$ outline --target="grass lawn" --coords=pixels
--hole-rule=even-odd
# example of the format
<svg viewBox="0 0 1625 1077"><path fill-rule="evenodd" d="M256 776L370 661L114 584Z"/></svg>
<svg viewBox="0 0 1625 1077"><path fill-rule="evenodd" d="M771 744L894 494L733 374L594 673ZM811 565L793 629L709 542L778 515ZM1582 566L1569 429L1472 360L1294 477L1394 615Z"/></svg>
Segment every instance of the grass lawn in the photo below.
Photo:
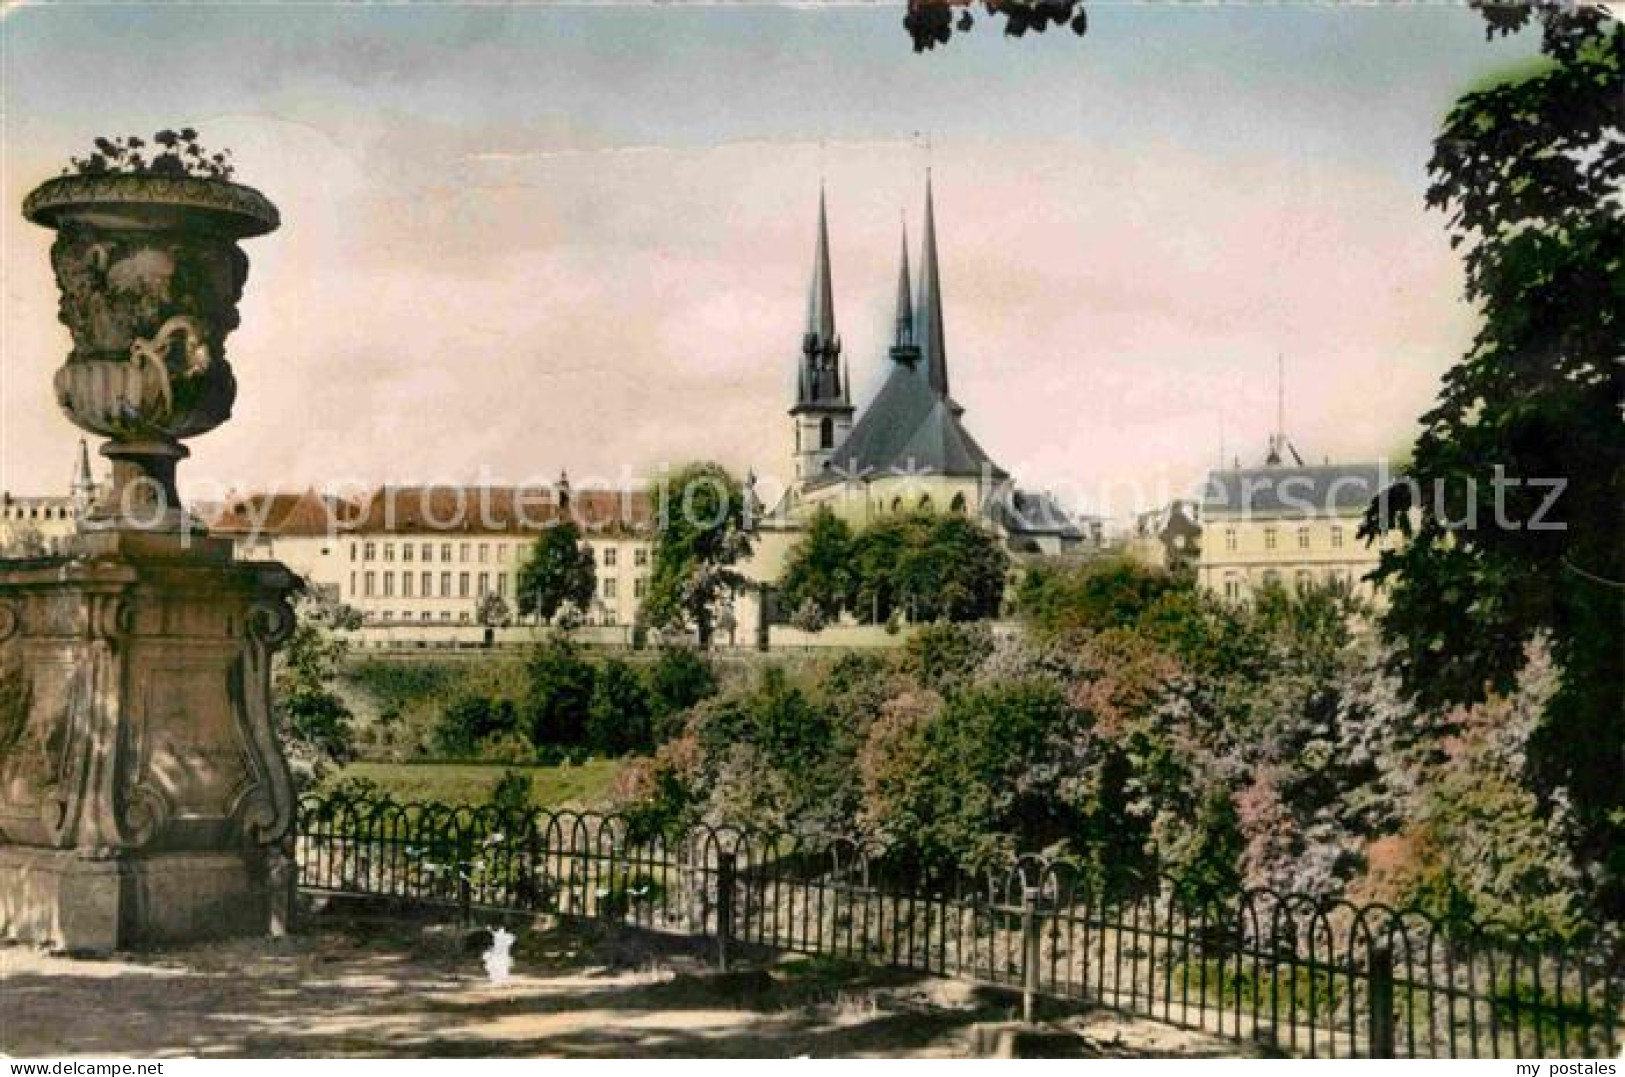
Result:
<svg viewBox="0 0 1625 1077"><path fill-rule="evenodd" d="M433 800L452 805L484 802L505 771L516 770L532 776L532 801L538 808L583 807L598 803L622 765L618 760L601 760L570 766L545 766L445 763L382 763L360 762L346 765L327 785L349 778L362 778L375 783L385 792L402 801Z"/></svg>

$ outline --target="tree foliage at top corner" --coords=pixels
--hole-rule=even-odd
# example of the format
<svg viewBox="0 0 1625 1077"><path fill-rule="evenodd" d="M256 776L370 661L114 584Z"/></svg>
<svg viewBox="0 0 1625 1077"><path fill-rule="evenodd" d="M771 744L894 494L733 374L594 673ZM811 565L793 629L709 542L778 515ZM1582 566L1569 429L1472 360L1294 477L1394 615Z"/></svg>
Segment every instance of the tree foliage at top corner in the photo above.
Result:
<svg viewBox="0 0 1625 1077"><path fill-rule="evenodd" d="M909 0L904 26L911 38L916 52L923 52L949 43L955 33L968 33L975 27L976 19L972 9L979 5L989 19L1003 19L1004 35L1019 38L1029 33L1042 34L1052 26L1065 26L1081 38L1087 31L1088 21L1085 5L1079 0Z"/></svg>
<svg viewBox="0 0 1625 1077"><path fill-rule="evenodd" d="M1464 253L1466 296L1482 320L1469 352L1445 374L1436 404L1423 418L1410 475L1371 506L1362 532L1367 538L1398 531L1408 541L1384 554L1377 574L1392 599L1383 624L1396 649L1393 665L1409 693L1425 704L1471 703L1512 688L1533 639L1548 636L1563 677L1537 744L1545 784L1572 794L1595 855L1625 856L1608 836L1625 810L1625 719L1625 339L1625 27L1599 9L1544 2L1481 5L1489 38L1538 28L1545 64L1534 73L1468 92L1452 108L1434 145L1427 204L1445 214L1452 245ZM1611 865L1625 881L1624 862Z"/></svg>

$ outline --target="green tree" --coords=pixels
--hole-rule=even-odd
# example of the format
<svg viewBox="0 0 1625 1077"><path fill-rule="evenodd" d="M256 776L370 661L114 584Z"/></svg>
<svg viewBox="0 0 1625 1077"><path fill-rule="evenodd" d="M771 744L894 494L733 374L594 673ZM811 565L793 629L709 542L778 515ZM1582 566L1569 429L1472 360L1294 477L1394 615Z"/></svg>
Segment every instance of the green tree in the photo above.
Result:
<svg viewBox="0 0 1625 1077"><path fill-rule="evenodd" d="M485 742L490 738L518 732L518 715L512 701L474 694L457 697L443 709L435 724L433 732L436 744L445 755L465 758L477 755Z"/></svg>
<svg viewBox="0 0 1625 1077"><path fill-rule="evenodd" d="M860 619L873 624L886 621L898 610L916 621L966 621L997 617L1002 604L1009 561L995 534L974 520L958 514L919 513L882 518L859 531L851 542L850 607Z"/></svg>
<svg viewBox="0 0 1625 1077"><path fill-rule="evenodd" d="M1607 862L1613 913L1625 913L1625 632L1625 364L1625 211L1625 27L1598 8L1543 2L1484 6L1491 37L1539 25L1546 64L1534 73L1469 93L1456 103L1434 145L1428 204L1447 213L1452 243L1465 251L1465 291L1483 319L1472 349L1445 376L1437 404L1425 416L1408 477L1372 504L1363 531L1367 538L1398 531L1409 541L1383 554L1376 576L1390 593L1382 627L1397 645L1393 669L1423 707L1474 702L1512 690L1532 640L1548 636L1563 679L1532 750L1545 788L1566 787L1578 813L1585 860Z"/></svg>
<svg viewBox="0 0 1625 1077"><path fill-rule="evenodd" d="M732 566L751 553L751 543L743 525L744 498L740 485L725 469L714 463L690 464L651 490L651 499L657 507L657 534L649 583L643 607L651 625L664 628L694 626L702 649L709 647L720 609L744 581Z"/></svg>
<svg viewBox="0 0 1625 1077"><path fill-rule="evenodd" d="M905 666L924 686L946 694L970 680L978 668L994 651L992 632L984 625L933 624L921 628L905 645Z"/></svg>
<svg viewBox="0 0 1625 1077"><path fill-rule="evenodd" d="M817 513L804 536L791 551L778 584L778 597L784 608L796 611L797 616L810 625L815 617L825 623L832 621L854 601L854 576L852 566L852 530L846 522L825 508Z"/></svg>
<svg viewBox="0 0 1625 1077"><path fill-rule="evenodd" d="M1101 630L1132 625L1162 596L1191 589L1189 582L1179 580L1170 573L1124 558L1072 566L1041 562L1028 567L1017 589L1017 610L1022 620L1041 634L1056 635L1079 630Z"/></svg>
<svg viewBox="0 0 1625 1077"><path fill-rule="evenodd" d="M596 589L596 568L590 549L582 542L580 530L574 522L564 521L548 528L538 537L518 575L516 600L520 614L550 621L563 610L585 611L591 602Z"/></svg>
<svg viewBox="0 0 1625 1077"><path fill-rule="evenodd" d="M538 747L547 746L576 747L584 742L594 691L595 679L593 666L582 657L578 648L567 636L553 636L539 643L526 662L527 681L521 716L532 744Z"/></svg>
<svg viewBox="0 0 1625 1077"><path fill-rule="evenodd" d="M333 687L349 648L347 641L331 632L333 627L346 627L354 623L353 610L309 596L296 603L296 626L276 657L273 680L273 703L284 744L297 775L304 781L315 781L330 767L350 760L354 753L353 712Z"/></svg>
<svg viewBox="0 0 1625 1077"><path fill-rule="evenodd" d="M1036 851L1061 844L1086 845L1094 828L1087 820L1090 784L1076 755L1085 734L1084 716L1070 705L1060 686L1046 679L1026 678L1014 682L982 686L956 695L932 718L891 727L877 724L877 736L896 738L889 746L870 745L868 758L885 760L882 766L871 765L869 815L882 830L936 864L972 866L997 862L1021 852ZM1086 795L1068 795L1062 785Z"/></svg>
<svg viewBox="0 0 1625 1077"><path fill-rule="evenodd" d="M487 593L476 603L476 622L485 627L504 627L510 622L510 612L508 604L502 596L492 591Z"/></svg>
<svg viewBox="0 0 1625 1077"><path fill-rule="evenodd" d="M653 746L649 692L643 680L627 662L611 657L596 669L594 688L586 726L586 743L596 752L613 755L647 751Z"/></svg>
<svg viewBox="0 0 1625 1077"><path fill-rule="evenodd" d="M702 655L687 647L668 647L662 649L648 672L648 692L653 730L656 739L663 741L678 734L677 719L690 708L717 693L718 681L715 671Z"/></svg>

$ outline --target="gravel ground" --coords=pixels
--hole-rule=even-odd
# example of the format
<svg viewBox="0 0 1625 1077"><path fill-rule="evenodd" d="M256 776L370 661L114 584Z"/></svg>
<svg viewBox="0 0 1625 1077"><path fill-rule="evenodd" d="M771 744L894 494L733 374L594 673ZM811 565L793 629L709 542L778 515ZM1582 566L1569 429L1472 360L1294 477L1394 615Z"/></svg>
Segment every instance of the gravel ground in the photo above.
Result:
<svg viewBox="0 0 1625 1077"><path fill-rule="evenodd" d="M107 960L73 959L19 947L0 948L0 1049L15 1057L56 1057L74 1055L265 1057L312 1056L597 1056L630 1057L961 1056L969 1053L974 1025L1012 1018L1015 1000L958 982L808 959L774 959L718 977L691 943L551 924L520 932L511 980L493 985L482 966L483 941L455 928L322 918L292 939L239 941L154 954L123 954ZM1052 1026L1075 1030L1080 1056L1235 1056L1239 1045L1107 1014L1070 1011L1045 1015Z"/></svg>

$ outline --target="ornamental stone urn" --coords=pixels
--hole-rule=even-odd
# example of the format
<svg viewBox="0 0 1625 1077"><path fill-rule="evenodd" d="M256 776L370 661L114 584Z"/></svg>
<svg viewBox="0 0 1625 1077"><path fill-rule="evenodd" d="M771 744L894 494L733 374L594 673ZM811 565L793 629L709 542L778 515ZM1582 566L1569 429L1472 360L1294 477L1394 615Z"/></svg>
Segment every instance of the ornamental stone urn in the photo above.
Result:
<svg viewBox="0 0 1625 1077"><path fill-rule="evenodd" d="M90 517L90 525L168 532L203 529L185 514L175 487L175 464L188 454L180 442L215 428L230 416L237 386L223 349L227 335L238 325L237 307L249 265L236 240L273 231L280 223L276 208L255 189L222 180L182 176L108 173L64 176L44 183L25 198L26 219L58 231L50 254L60 293L59 318L72 335L73 349L55 376L56 399L79 428L109 439L100 451L114 462L114 483Z"/></svg>
<svg viewBox="0 0 1625 1077"><path fill-rule="evenodd" d="M57 232L51 256L74 349L56 374L57 399L75 425L109 439L101 451L115 464L113 489L88 515L67 555L0 561L0 937L89 953L278 930L287 923L292 891L290 836L295 793L274 732L270 696L272 654L295 625L289 599L299 581L279 563L234 560L231 542L210 537L183 509L173 475L186 438L211 430L230 416L236 386L224 352L248 269L237 240L275 229L278 212L258 191L217 179L105 173L52 179L26 197L24 216Z"/></svg>

